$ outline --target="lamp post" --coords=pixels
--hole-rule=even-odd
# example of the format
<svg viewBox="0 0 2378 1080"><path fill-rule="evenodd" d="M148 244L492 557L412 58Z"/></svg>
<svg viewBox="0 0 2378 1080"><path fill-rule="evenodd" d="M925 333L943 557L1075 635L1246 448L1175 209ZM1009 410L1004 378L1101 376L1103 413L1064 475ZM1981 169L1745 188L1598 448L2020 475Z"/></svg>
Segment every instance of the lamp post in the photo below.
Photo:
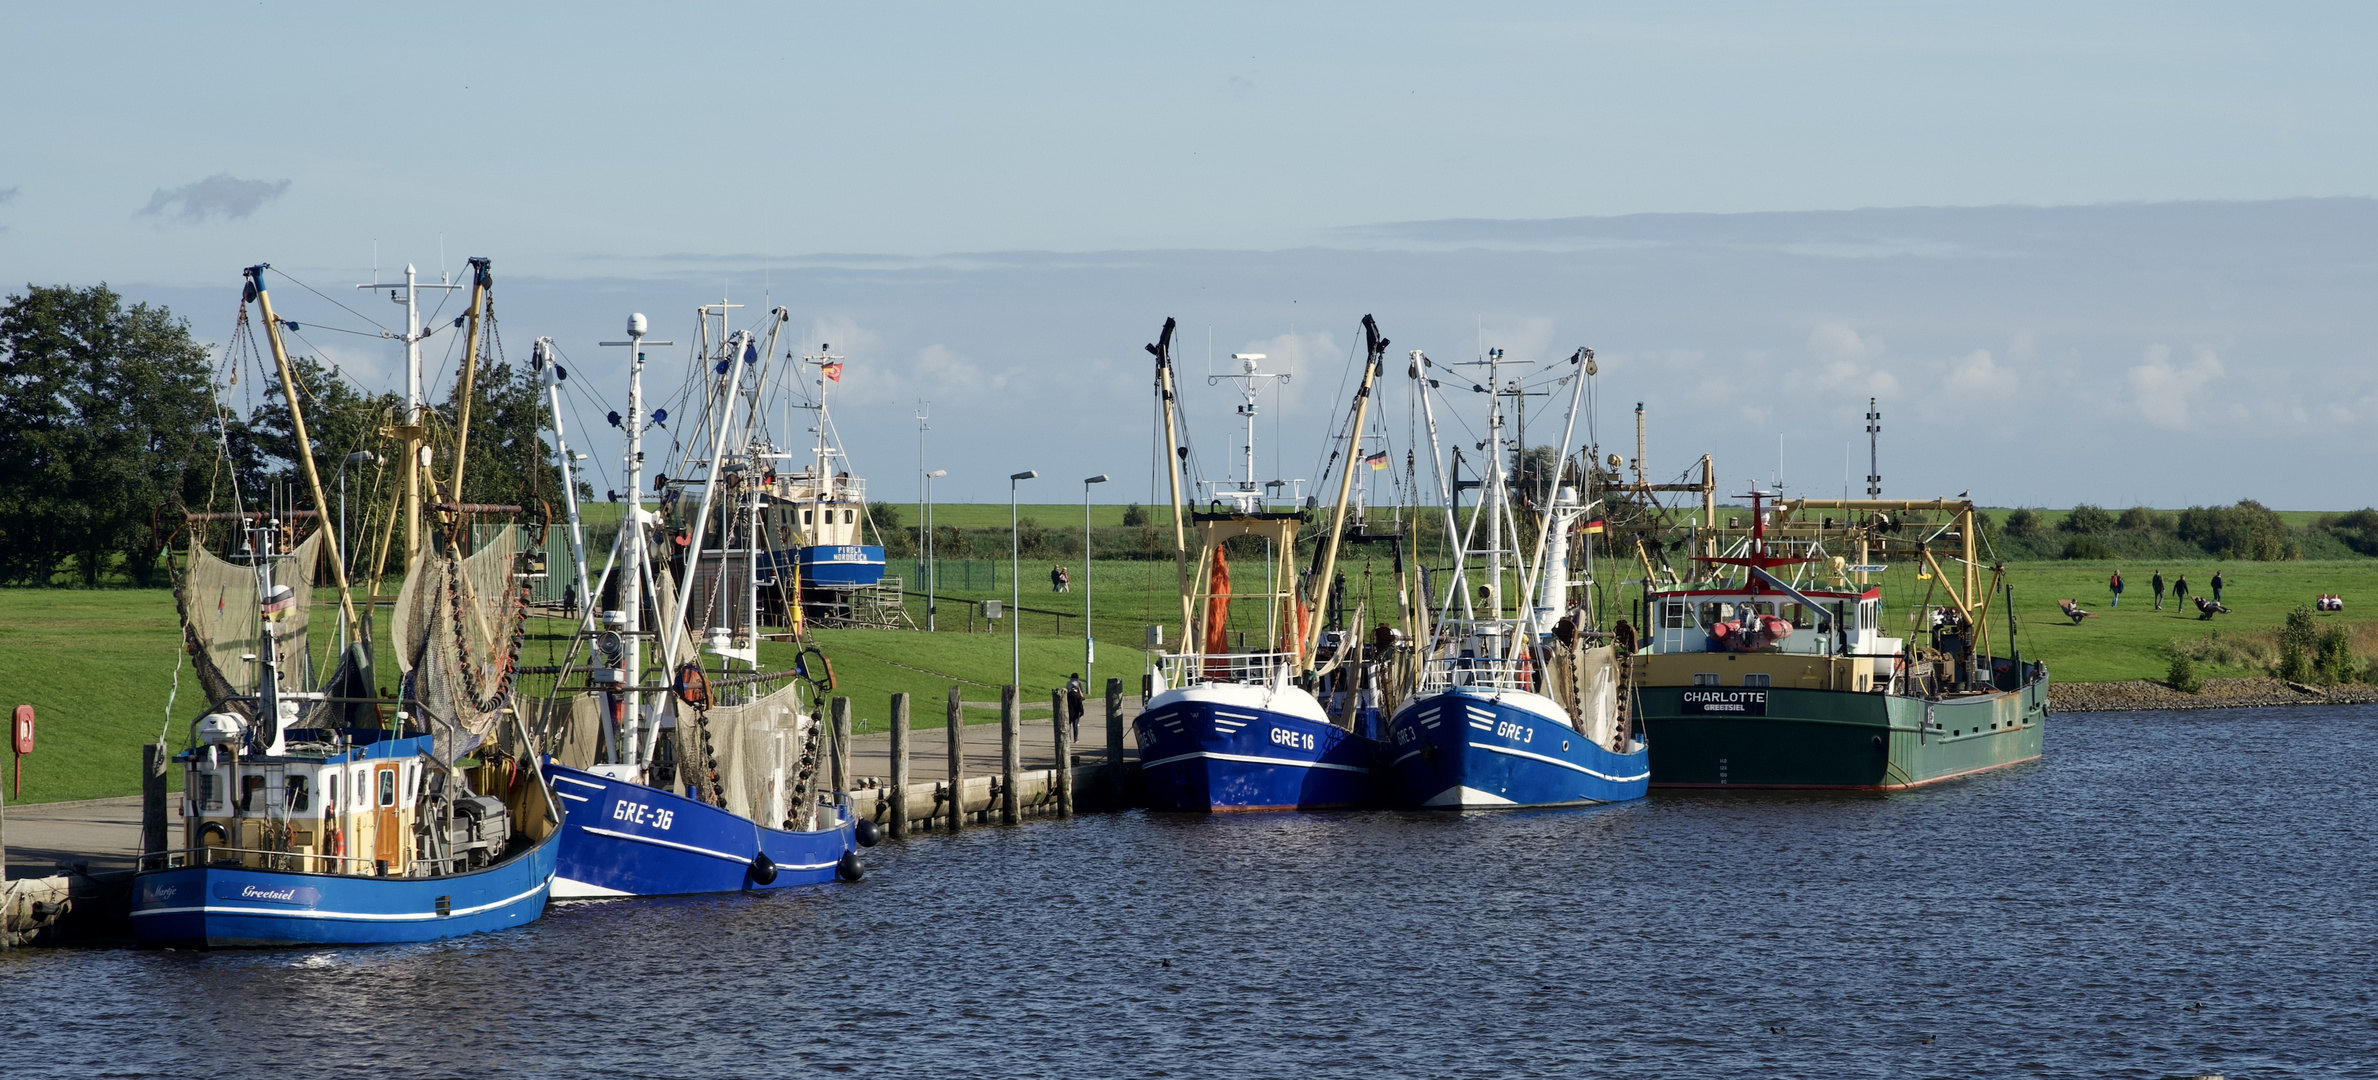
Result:
<svg viewBox="0 0 2378 1080"><path fill-rule="evenodd" d="M348 542L346 492L344 481L344 473L348 465L377 463L380 459L375 453L366 450L352 453L343 458L337 471L336 478L339 491L339 541L338 548L342 561L351 563ZM347 644L348 634L345 608L341 609L337 639L342 652Z"/></svg>
<svg viewBox="0 0 2378 1080"><path fill-rule="evenodd" d="M925 497L922 552L925 560L924 565L925 583L928 595L928 632L936 631L937 597L937 566L934 559L933 504L930 492L932 479L947 476L947 469L924 473L924 485Z"/></svg>
<svg viewBox="0 0 2378 1080"><path fill-rule="evenodd" d="M1083 600L1084 608L1083 629L1085 650L1083 676L1085 688L1096 685L1092 670L1095 656L1091 598L1092 584L1092 546L1090 492L1091 486L1109 481L1108 474L1100 474L1083 480L1085 490L1084 503Z"/></svg>
<svg viewBox="0 0 2378 1080"><path fill-rule="evenodd" d="M1020 621L1020 539L1017 494L1020 481L1037 478L1037 470L1027 470L1011 475L1011 602L1008 614L1011 624L1011 685L1021 694Z"/></svg>

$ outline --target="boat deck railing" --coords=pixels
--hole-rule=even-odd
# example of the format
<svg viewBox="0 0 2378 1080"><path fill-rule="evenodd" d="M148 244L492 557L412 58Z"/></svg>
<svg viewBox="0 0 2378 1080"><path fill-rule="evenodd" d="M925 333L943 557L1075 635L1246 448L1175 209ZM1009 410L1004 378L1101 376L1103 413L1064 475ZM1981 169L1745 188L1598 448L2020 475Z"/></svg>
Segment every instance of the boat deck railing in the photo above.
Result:
<svg viewBox="0 0 2378 1080"><path fill-rule="evenodd" d="M137 868L142 871L207 866L221 864L228 869L235 860L241 868L256 870L335 874L342 876L380 876L370 872L379 860L373 857L314 854L281 850L235 848L224 846L164 851L139 856ZM313 863L357 864L361 871L316 869ZM245 856L256 856L269 865L252 866L246 863Z"/></svg>
<svg viewBox="0 0 2378 1080"><path fill-rule="evenodd" d="M1179 687L1205 682L1260 684L1297 673L1298 655L1291 652L1246 652L1242 653L1167 653L1160 656L1160 664L1168 687Z"/></svg>
<svg viewBox="0 0 2378 1080"><path fill-rule="evenodd" d="M1434 656L1424 661L1418 677L1418 688L1424 691L1459 687L1532 692L1534 681L1528 660L1509 661L1493 656L1462 655L1458 656Z"/></svg>

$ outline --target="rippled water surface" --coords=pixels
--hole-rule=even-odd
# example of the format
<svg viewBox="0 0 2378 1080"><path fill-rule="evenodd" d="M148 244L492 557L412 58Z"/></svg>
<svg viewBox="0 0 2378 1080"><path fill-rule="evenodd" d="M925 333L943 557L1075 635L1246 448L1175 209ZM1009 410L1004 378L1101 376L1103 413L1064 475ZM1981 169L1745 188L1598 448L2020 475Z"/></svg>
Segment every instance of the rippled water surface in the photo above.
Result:
<svg viewBox="0 0 2378 1080"><path fill-rule="evenodd" d="M871 1076L2099 1076L2378 1076L2372 774L2378 708L2058 716L2044 761L1913 794L1675 793L1600 811L1167 817L1136 813L935 836L874 849L863 884L776 895L568 906L519 931L426 946L305 952L27 951L0 956L0 1076L716 1076L854 1072Z"/></svg>

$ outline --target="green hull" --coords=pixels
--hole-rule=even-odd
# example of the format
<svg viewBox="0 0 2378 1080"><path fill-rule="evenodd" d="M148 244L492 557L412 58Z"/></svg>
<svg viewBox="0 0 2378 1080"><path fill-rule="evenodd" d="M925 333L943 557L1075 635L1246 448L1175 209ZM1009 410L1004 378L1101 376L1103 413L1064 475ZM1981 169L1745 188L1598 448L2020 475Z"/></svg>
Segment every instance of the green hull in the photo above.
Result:
<svg viewBox="0 0 2378 1080"><path fill-rule="evenodd" d="M1779 688L1767 691L1764 715L1689 714L1685 695L1700 688L1677 686L1640 687L1634 698L1649 748L1652 787L1816 788L1882 790L1909 788L2036 759L2042 754L2049 685L2044 676L2016 690L1932 700L1875 693Z"/></svg>

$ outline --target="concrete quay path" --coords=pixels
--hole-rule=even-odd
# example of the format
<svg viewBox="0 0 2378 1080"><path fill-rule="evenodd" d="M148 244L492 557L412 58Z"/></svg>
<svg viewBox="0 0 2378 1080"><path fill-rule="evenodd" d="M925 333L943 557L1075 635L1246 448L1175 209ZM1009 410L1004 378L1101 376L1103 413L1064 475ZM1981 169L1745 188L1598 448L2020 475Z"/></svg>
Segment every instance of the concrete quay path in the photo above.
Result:
<svg viewBox="0 0 2378 1080"><path fill-rule="evenodd" d="M5 806L4 832L7 878L43 877L56 873L58 864L87 863L91 872L135 869L139 852L141 797ZM948 779L946 701L933 701L929 714L912 703L909 777L914 784ZM974 779L998 774L1002 766L1002 746L995 702L965 702L964 771ZM1020 765L1027 770L1045 770L1055 766L1054 732L1047 705L1024 704L1021 711ZM854 735L850 752L854 786L864 787L891 777L889 732ZM1105 701L1090 699L1072 752L1078 764L1090 765L1106 761ZM1126 694L1123 701L1125 758L1137 758L1136 740L1130 723L1141 707L1136 694ZM181 836L179 795L168 798L168 836Z"/></svg>

